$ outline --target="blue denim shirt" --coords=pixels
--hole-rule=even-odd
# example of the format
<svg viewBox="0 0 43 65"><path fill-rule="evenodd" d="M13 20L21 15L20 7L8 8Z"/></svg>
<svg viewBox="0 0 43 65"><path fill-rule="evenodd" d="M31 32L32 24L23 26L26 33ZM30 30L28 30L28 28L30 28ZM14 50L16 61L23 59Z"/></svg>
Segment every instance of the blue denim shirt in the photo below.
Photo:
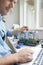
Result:
<svg viewBox="0 0 43 65"><path fill-rule="evenodd" d="M11 50L6 43L5 40L7 36L12 36L12 31L7 29L4 22L2 20L2 16L0 14L0 56L6 56L10 54L11 54Z"/></svg>

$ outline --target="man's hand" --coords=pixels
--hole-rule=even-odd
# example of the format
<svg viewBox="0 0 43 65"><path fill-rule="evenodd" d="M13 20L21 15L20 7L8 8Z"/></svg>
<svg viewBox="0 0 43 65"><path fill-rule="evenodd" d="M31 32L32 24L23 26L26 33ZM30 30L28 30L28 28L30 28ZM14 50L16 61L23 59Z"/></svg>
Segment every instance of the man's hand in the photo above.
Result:
<svg viewBox="0 0 43 65"><path fill-rule="evenodd" d="M28 27L26 26L24 26L20 28L20 31L23 32L24 30L28 31Z"/></svg>
<svg viewBox="0 0 43 65"><path fill-rule="evenodd" d="M17 57L16 55L18 61L16 62L22 63L32 61L33 57L32 59L33 52L32 51L27 49L22 49L24 50L20 50L17 54L16 52Z"/></svg>
<svg viewBox="0 0 43 65"><path fill-rule="evenodd" d="M28 31L28 27L27 26L23 26L23 27L15 29L12 31L12 35L14 35L21 32L26 31L24 30Z"/></svg>

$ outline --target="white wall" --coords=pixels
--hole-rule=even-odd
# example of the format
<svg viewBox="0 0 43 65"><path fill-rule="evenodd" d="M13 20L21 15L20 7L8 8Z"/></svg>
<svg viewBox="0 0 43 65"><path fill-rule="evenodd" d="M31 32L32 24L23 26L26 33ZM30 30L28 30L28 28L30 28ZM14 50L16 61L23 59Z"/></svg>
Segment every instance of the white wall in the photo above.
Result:
<svg viewBox="0 0 43 65"><path fill-rule="evenodd" d="M39 22L39 26L43 28L43 9L40 9L40 11L39 18L40 16L39 20L40 18ZM38 38L43 39L43 31L39 31L41 32L38 32Z"/></svg>
<svg viewBox="0 0 43 65"><path fill-rule="evenodd" d="M43 9L40 10L40 13L39 18L40 16L39 20L40 19L39 21L40 27L43 27Z"/></svg>

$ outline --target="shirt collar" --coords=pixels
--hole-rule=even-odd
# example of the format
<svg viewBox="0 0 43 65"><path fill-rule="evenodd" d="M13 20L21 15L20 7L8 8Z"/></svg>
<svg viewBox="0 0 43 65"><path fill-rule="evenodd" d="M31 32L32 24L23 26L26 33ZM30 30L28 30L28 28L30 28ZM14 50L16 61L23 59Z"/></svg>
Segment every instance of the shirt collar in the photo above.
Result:
<svg viewBox="0 0 43 65"><path fill-rule="evenodd" d="M2 17L0 13L0 22L2 19Z"/></svg>

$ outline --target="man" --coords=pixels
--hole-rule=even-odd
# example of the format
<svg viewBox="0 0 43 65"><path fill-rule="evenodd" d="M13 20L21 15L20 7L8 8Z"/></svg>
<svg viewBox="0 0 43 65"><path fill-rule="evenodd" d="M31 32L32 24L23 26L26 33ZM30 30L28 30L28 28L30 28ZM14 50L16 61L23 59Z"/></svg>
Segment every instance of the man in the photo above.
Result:
<svg viewBox="0 0 43 65"><path fill-rule="evenodd" d="M0 65L8 65L13 64L18 62L21 63L27 62L32 60L32 51L28 50L29 49L24 49L20 51L17 53L11 54L11 50L7 45L5 42L6 35L7 36L11 36L20 32L25 31L23 30L27 30L29 29L25 26L24 26L19 29L13 31L7 30L3 21L2 20L2 16L7 14L12 7L13 9L13 4L17 3L16 2L16 0L0 0Z"/></svg>

